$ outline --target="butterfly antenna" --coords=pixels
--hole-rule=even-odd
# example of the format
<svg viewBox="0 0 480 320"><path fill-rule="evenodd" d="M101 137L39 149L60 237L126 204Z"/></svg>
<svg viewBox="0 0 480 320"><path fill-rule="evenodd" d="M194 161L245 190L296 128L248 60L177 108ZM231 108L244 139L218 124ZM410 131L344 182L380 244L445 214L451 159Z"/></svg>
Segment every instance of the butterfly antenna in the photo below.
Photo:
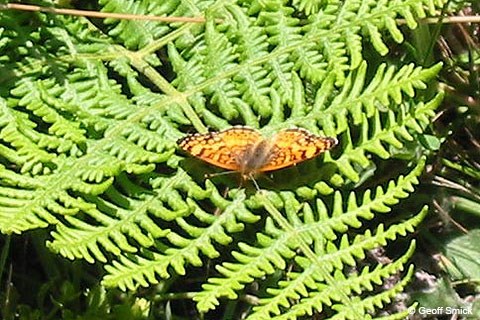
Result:
<svg viewBox="0 0 480 320"><path fill-rule="evenodd" d="M261 190L253 175L251 174L248 175L248 176L252 181L258 191L261 192Z"/></svg>
<svg viewBox="0 0 480 320"><path fill-rule="evenodd" d="M264 175L265 178L272 183L274 183L275 182L273 178L269 175Z"/></svg>
<svg viewBox="0 0 480 320"><path fill-rule="evenodd" d="M205 179L211 178L213 177L225 175L232 174L236 173L236 171L224 171L226 172L210 173L206 173L204 176Z"/></svg>

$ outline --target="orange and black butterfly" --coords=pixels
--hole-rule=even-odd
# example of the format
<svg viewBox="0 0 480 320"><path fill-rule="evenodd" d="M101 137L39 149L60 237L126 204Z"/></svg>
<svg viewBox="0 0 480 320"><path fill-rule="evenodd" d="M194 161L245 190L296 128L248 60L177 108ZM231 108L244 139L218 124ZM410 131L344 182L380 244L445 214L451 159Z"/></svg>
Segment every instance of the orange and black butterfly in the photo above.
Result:
<svg viewBox="0 0 480 320"><path fill-rule="evenodd" d="M211 164L227 170L239 172L244 179L253 179L255 175L261 172L269 172L291 166L306 160L311 159L335 146L339 142L334 138L317 136L304 129L296 128L282 130L268 138L263 137L259 131L252 128L236 126L219 132L212 132L204 134L191 134L179 140L177 145L191 155Z"/></svg>

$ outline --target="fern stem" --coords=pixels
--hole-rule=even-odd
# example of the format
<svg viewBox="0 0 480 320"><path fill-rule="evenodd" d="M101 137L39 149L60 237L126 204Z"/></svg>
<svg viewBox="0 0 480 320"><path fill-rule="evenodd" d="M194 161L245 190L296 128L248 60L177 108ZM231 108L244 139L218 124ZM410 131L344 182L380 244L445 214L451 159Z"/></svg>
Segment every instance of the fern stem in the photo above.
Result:
<svg viewBox="0 0 480 320"><path fill-rule="evenodd" d="M164 109L171 103L176 102L181 106L183 111L197 131L202 133L207 131L207 129L200 119L197 113L193 109L187 99L189 95L178 91L148 63L143 59L143 55L137 52L129 51L125 49L121 49L128 58L129 56L131 65L151 80L153 84L169 96L167 105L163 100L156 105L153 106ZM141 112L134 117L138 119L143 117L145 113ZM144 112L150 112L147 108Z"/></svg>
<svg viewBox="0 0 480 320"><path fill-rule="evenodd" d="M2 250L0 258L0 276L5 274L4 271L5 266L7 257L9 253L11 238L10 234L5 237L5 242L2 248Z"/></svg>
<svg viewBox="0 0 480 320"><path fill-rule="evenodd" d="M169 43L173 42L175 40L186 33L189 32L193 25L189 24L185 24L179 28L167 34L156 41L153 42L140 49L140 50L136 52L142 56L147 55L154 54L163 47Z"/></svg>
<svg viewBox="0 0 480 320"><path fill-rule="evenodd" d="M308 244L299 236L298 242L300 248L307 258L311 261L317 266L323 277L328 285L334 287L338 293L341 298L341 302L346 306L350 306L354 304L348 294L341 289L337 284L335 280L331 275L324 265L319 264L317 257ZM265 195L262 191L260 197L263 204L265 208L275 221L279 224L281 228L289 234L295 234L295 229L282 215L275 207L269 199ZM355 309L351 309L350 312L355 315L359 320L363 316ZM297 233L297 235L302 235Z"/></svg>

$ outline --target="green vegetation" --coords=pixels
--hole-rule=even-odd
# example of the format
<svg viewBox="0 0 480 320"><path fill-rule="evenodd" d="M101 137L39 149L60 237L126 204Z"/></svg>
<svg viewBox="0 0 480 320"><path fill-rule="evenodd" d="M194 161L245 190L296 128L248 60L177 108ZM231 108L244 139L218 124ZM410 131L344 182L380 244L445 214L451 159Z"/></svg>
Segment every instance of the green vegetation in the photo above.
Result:
<svg viewBox="0 0 480 320"><path fill-rule="evenodd" d="M474 305L479 273L478 226L480 200L479 113L478 49L472 37L479 30L463 28L462 44L446 56L455 27L419 23L420 19L454 13L469 5L440 0L352 1L127 1L84 1L78 9L159 16L205 16L203 23L88 18L36 12L0 10L0 85L0 230L2 234L1 281L2 319L325 319L404 319L411 311L439 306L465 308ZM181 152L175 142L188 133L224 129L235 125L248 125L268 135L285 128L300 127L320 135L338 138L340 144L320 157L258 178L259 191L249 182L240 187L238 175L204 177L219 170Z"/></svg>

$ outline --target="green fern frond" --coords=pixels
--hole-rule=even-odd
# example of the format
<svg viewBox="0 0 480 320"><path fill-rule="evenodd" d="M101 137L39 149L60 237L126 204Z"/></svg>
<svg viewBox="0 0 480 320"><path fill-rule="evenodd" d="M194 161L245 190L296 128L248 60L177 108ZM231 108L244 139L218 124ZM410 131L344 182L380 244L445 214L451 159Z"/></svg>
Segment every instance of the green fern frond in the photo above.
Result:
<svg viewBox="0 0 480 320"><path fill-rule="evenodd" d="M351 140L350 128L344 136L345 152L337 159L326 159L326 163L334 161L337 166L340 173L351 181L358 182L360 177L359 173L362 169L371 165L371 161L367 156L367 152L378 156L383 159L387 159L393 156L395 151L401 149L404 145L401 140L408 141L412 141L413 137L410 131L423 132L423 128L428 126L430 119L435 115L434 111L439 105L444 97L440 92L437 96L426 104L422 103L416 106L400 105L396 111L387 111L387 117L383 117L379 111L375 111L373 117L367 120L365 115L360 129L361 133L357 143ZM333 175L330 182L337 185L343 182L343 178L338 175ZM355 169L353 165L356 162L361 168ZM385 147L391 147L387 150Z"/></svg>
<svg viewBox="0 0 480 320"><path fill-rule="evenodd" d="M185 274L184 266L187 261L191 264L197 266L202 266L200 253L210 258L218 257L219 253L212 242L222 245L228 245L232 240L228 233L241 232L245 227L240 221L251 223L257 221L258 217L248 211L244 203L245 195L239 194L237 198L231 201L227 201L218 194L211 197L212 201L218 208L223 209L220 217L216 218L203 210L194 200L188 200L187 204L192 214L197 219L208 226L204 228L192 225L181 216L176 217L174 221L176 226L182 229L189 237L182 236L177 232L170 230L158 238L169 242L171 246L166 246L159 243L155 246L157 250L161 249L162 252L144 252L149 258L143 259L138 255L130 258L121 256L119 261L114 261L112 266L105 266L109 273L104 280L105 285L115 285L125 288L135 289L136 283L146 286L153 281L157 283L153 275L157 274L164 279L170 277L170 272L166 269L171 265L178 274ZM214 186L209 184L211 193L216 193ZM187 177L184 173L180 179L184 182ZM169 189L163 189L161 194L169 193ZM168 188L175 188L169 181ZM167 194L167 198L172 197Z"/></svg>
<svg viewBox="0 0 480 320"><path fill-rule="evenodd" d="M261 299L260 306L254 307L254 313L246 319L266 319L271 317L285 319L296 319L307 314L311 316L316 311L321 312L324 304L329 308L332 304L332 298L336 295L335 288L318 283L318 275L308 269L314 269L310 264L303 273L289 273L288 276L291 280L279 282L279 288L272 288L267 290L273 297ZM406 263L414 251L415 245L413 241L407 251L403 256L386 266L378 264L372 272L367 266L361 271L355 274L351 274L346 277L341 271L336 271L334 277L340 287L349 292L353 292L358 295L364 290L373 291L374 286L381 284L385 280L403 271ZM290 301L298 301L292 306ZM281 309L288 309L288 311L282 313Z"/></svg>
<svg viewBox="0 0 480 320"><path fill-rule="evenodd" d="M171 31L169 27L152 21L135 21L112 19L105 19L105 23L114 26L109 32L109 35L122 41L127 48L132 49L140 48L152 43L155 39L167 34ZM173 2L153 3L150 1L131 1L101 0L99 3L103 12L130 13L142 15L170 16L183 15L188 15L191 10L185 10L187 6L178 5ZM198 11L197 15L202 11Z"/></svg>
<svg viewBox="0 0 480 320"><path fill-rule="evenodd" d="M205 105L205 100L196 99L195 109L211 127L222 128L228 125L220 120L239 116L243 118L243 122L252 125L248 117L241 112L242 108L233 102L238 98L250 102L255 111L262 117L269 117L272 108L268 92L274 91L280 98L281 103L291 107L294 90L291 72L300 73L303 79L316 83L321 81L327 73L333 76L332 80L344 84L346 71L350 69L344 48L345 44L342 34L345 30L362 30L362 24L372 21L378 22L377 13L361 12L369 17L365 20L360 16L348 15L355 18L352 22L347 21L339 27L330 25L338 21L324 17L328 9L318 13L319 27L314 21L301 29L298 21L291 18L292 8L275 6L278 10L261 14L257 25L251 23L243 10L232 5L227 6L230 18L239 20L223 33L217 32L215 28L206 29L207 35L197 43L195 48L181 53L170 54L177 60L172 63L177 74L187 74L192 76L187 80L190 85L197 83L196 90L188 88L192 91L201 91L213 99L225 99L230 109L218 104L220 118ZM417 75L406 72L410 67L405 67L404 71L399 73L399 81L412 77L411 84L389 86L387 92L379 88L384 102L389 93L395 96L398 103L398 92L404 90L411 95L412 87L421 86L421 79L416 80ZM230 52L229 56L236 58L226 64L221 57L210 57L204 54L196 55L191 54L191 50L202 53ZM394 8L407 16L416 3L406 1L404 5L400 4ZM268 53L264 38L268 39L275 48L276 52ZM339 44L326 44L331 37L339 38ZM233 46L230 39L238 39L241 45ZM435 74L439 66L430 71L430 76ZM379 11L391 12L387 7L382 7ZM245 88L245 79L249 79L249 87ZM311 56L315 59L324 56L321 60L311 61ZM209 81L204 85L207 78L215 79L215 82ZM328 54L323 54L321 49L325 47ZM207 43L210 38L216 39L211 44ZM178 87L183 88L185 84L177 83ZM386 75L392 77L392 69ZM225 86L226 79L229 79L229 85ZM360 65L362 60L358 60L356 67ZM418 73L422 69L410 70ZM332 57L338 56L341 62ZM291 121L299 122L294 117ZM384 73L380 67L379 74ZM362 88L360 83L356 88ZM316 78L309 78L308 74ZM260 34L259 29L264 31Z"/></svg>
<svg viewBox="0 0 480 320"><path fill-rule="evenodd" d="M418 183L417 177L421 174L424 163L423 160L406 178L400 177L397 183L391 181L386 191L379 187L372 202L370 191L366 191L363 197L363 204L358 206L353 192L349 197L347 210L343 210L343 202L339 192L336 195L332 213L328 214L325 205L317 199L317 212L312 211L309 204L295 205L295 199L289 195L285 202L286 216L293 221L288 221L289 231L280 229L268 218L265 230L268 234L258 234L256 246L239 243L240 252L232 252L233 256L237 259L238 263L226 263L216 268L225 278L217 278L209 279L209 283L204 285L203 290L194 298L198 303L199 309L204 311L214 307L218 302L218 298L224 296L232 299L236 297L235 292L256 279L272 273L277 269L284 270L286 263L286 259L291 259L295 254L295 250L301 248L302 241L310 244L321 239L332 241L337 238L336 232L344 233L349 227L360 228L362 224L359 219L373 219L374 211L384 213L389 211L391 206L397 204L399 199L407 197L409 192L413 192L413 184ZM342 262L353 263L353 255L345 253L343 257L336 248L331 249L338 255L337 260L330 262L322 261L323 268L329 270L342 267ZM356 255L362 258L363 250L369 250L380 244L385 245L385 240L393 235L385 236L374 241L371 235L364 235L374 246L367 245L360 251L356 251ZM304 222L299 219L299 207L303 207ZM399 230L399 234L404 234L405 230ZM407 223L404 227L409 228L413 231ZM353 245L346 248L353 249Z"/></svg>
<svg viewBox="0 0 480 320"><path fill-rule="evenodd" d="M408 271L407 275L398 283L394 286L388 290L367 298L359 299L354 299L353 303L347 307L340 304L332 306L332 309L339 312L330 319L358 319L359 313L362 317L370 318L367 312L374 312L376 309L381 308L386 304L391 302L393 297L395 297L398 293L402 292L404 288L412 276L414 269L412 265Z"/></svg>

